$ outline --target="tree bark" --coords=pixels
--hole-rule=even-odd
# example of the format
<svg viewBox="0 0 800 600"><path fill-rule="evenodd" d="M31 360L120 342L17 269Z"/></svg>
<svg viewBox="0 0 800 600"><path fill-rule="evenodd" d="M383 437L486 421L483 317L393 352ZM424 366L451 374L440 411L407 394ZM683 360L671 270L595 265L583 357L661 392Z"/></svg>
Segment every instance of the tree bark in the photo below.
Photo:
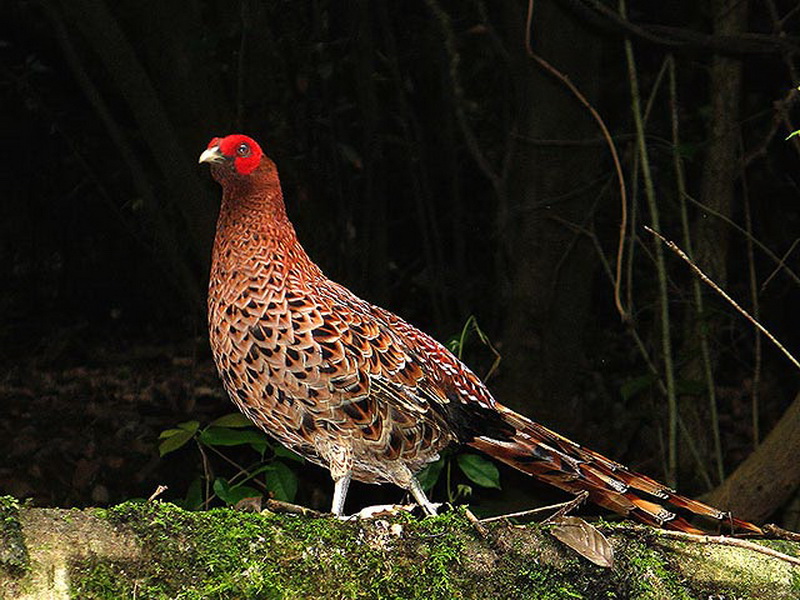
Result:
<svg viewBox="0 0 800 600"><path fill-rule="evenodd" d="M742 62L740 58L718 55L714 55L711 62L709 89L711 112L708 134L708 142L702 177L701 203L716 213L728 218L732 216L737 180L741 167L739 118L742 83ZM728 281L729 227L720 217L701 211L693 224L692 239L695 262L723 289ZM686 334L681 355L689 358L680 373L681 380L693 382L705 382L704 364L700 346L700 336L704 335L712 345L719 334L720 323L703 315L690 312L684 326ZM679 409L687 431L704 462L710 466L714 463L708 403L698 396L685 396L679 399ZM710 0L710 7L714 15L713 28L714 36L733 36L745 31L747 24L748 0ZM681 454L680 469L684 475L695 471L694 459L687 451ZM715 357L711 355L712 369Z"/></svg>
<svg viewBox="0 0 800 600"><path fill-rule="evenodd" d="M597 137L598 132L590 115L561 83L542 71L524 52L524 12L513 2L509 18L515 33L509 45L517 50L516 83L519 94L519 148L510 176L507 214L498 226L511 264L506 302L506 320L502 343L501 375L497 386L503 401L568 432L581 420L582 404L575 399L579 372L584 366L584 327L589 314L593 277L598 265L589 240L569 225L585 226L591 219L597 190L581 191L596 176L602 151L597 147L551 143ZM532 35L533 50L563 72L577 85L590 101L596 100L600 74L600 41L556 3L545 1L535 4Z"/></svg>

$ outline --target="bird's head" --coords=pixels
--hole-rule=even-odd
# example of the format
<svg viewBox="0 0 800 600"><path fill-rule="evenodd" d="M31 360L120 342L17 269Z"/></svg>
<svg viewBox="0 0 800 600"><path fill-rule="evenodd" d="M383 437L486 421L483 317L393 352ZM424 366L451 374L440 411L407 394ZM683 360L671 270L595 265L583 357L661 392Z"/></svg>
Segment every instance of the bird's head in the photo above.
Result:
<svg viewBox="0 0 800 600"><path fill-rule="evenodd" d="M221 182L230 178L249 178L263 162L272 164L264 154L258 143L248 136L240 134L233 134L222 138L216 137L212 139L207 148L199 157L199 163L207 162L211 164L211 172L215 179Z"/></svg>

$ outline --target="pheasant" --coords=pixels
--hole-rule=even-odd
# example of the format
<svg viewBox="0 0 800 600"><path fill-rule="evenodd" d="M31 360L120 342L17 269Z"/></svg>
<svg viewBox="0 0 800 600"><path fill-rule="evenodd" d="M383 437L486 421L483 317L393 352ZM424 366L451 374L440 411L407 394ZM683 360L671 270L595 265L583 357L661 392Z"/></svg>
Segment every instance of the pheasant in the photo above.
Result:
<svg viewBox="0 0 800 600"><path fill-rule="evenodd" d="M687 520L692 514L741 532L761 532L757 526L682 495L558 434L498 403L480 379L438 342L389 311L373 305L327 277L305 253L287 216L276 166L252 138L237 134L213 139L198 160L210 164L211 175L224 189L213 250L208 297L209 333L214 360L227 393L240 410L260 428L307 459L328 469L334 482L332 513L342 516L349 483L353 479L368 483L392 483L408 491L429 515L436 512L414 475L452 444L465 444L540 480L575 494L585 491L594 503L651 525L690 532L701 532Z"/></svg>

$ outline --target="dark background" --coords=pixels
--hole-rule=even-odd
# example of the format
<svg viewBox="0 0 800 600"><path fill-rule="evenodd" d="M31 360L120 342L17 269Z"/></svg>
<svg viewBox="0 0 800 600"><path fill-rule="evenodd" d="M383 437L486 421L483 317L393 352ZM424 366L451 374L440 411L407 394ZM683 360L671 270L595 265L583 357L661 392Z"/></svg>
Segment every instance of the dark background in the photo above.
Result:
<svg viewBox="0 0 800 600"><path fill-rule="evenodd" d="M290 215L307 250L329 275L369 300L389 308L444 342L459 335L471 315L503 358L488 383L501 401L606 454L697 495L711 490L749 454L794 400L799 377L787 359L715 293L701 283L702 309L698 308L691 271L672 252L660 250L642 225L653 224L693 254L698 264L797 355L800 343L798 143L784 138L795 128L800 5L790 0L636 2L625 20L614 2L583 0L538 0L532 16L532 49L570 79L604 120L619 154L629 194L621 296L630 318L624 323L614 305L613 282L621 214L619 188L611 156L597 123L573 93L525 52L527 2L381 2L44 0L3 2L0 34L2 159L0 220L0 490L46 505L104 504L149 495L159 483L170 486L164 497L180 499L202 463L191 446L160 460L157 434L183 420L206 422L231 410L209 361L203 297L220 191L197 158L211 137L238 131L255 137L279 166ZM480 492L473 501L499 507L531 504L522 494L543 492L537 485L503 470L503 492ZM330 485L324 472L302 466L300 502L326 507ZM670 464L666 372L673 373L679 430L676 464ZM481 375L488 373L494 354L472 334L463 357ZM800 509L796 490L783 496L774 518L791 525ZM638 149L634 112L644 115L646 166ZM671 367L666 361L661 305L668 302ZM371 489L358 488L356 504L370 502ZM633 74L641 97L637 109L632 100ZM635 65L632 72L624 49L627 38ZM713 390L718 414L710 410L709 391Z"/></svg>

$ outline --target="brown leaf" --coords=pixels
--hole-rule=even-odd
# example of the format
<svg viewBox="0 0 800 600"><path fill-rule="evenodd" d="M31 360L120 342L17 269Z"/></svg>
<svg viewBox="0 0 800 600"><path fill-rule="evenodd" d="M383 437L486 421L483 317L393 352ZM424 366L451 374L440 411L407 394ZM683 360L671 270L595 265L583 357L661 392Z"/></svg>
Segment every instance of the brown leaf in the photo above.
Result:
<svg viewBox="0 0 800 600"><path fill-rule="evenodd" d="M593 526L579 517L569 516L555 519L549 529L550 533L560 541L574 550L588 560L602 567L612 568L613 564L613 549L603 534Z"/></svg>

